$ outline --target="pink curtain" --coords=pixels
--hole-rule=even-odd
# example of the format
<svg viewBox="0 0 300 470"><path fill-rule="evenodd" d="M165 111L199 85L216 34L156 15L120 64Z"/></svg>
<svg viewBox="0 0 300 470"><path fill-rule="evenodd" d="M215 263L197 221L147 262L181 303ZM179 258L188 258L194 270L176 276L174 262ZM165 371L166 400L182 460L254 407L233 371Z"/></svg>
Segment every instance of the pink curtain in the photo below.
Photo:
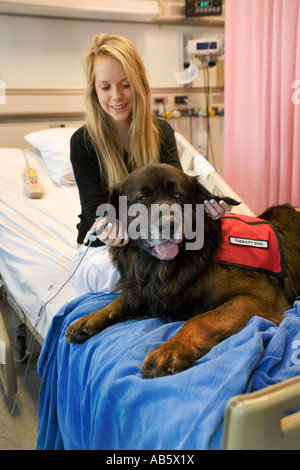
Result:
<svg viewBox="0 0 300 470"><path fill-rule="evenodd" d="M273 204L288 203L300 207L300 25L300 0L226 0L225 43L225 133L224 156L224 178L257 215Z"/></svg>

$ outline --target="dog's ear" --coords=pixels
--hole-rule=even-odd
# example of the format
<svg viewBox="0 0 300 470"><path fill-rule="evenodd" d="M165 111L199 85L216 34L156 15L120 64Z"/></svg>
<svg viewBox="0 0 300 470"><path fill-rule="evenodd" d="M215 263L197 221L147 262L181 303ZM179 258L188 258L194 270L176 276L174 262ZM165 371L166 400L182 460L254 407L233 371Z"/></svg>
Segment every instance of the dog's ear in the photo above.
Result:
<svg viewBox="0 0 300 470"><path fill-rule="evenodd" d="M122 189L123 185L124 184L120 183L112 188L110 192L108 202L113 205L116 210L118 211L119 209L119 197L121 194Z"/></svg>
<svg viewBox="0 0 300 470"><path fill-rule="evenodd" d="M108 214L108 219L110 222L114 222L114 212L115 214L115 219L119 219L120 217L120 209L119 205L120 203L120 195L122 194L123 182L122 182L113 187L110 191L110 192L108 200L108 207L111 206L113 207L115 211L109 211Z"/></svg>
<svg viewBox="0 0 300 470"><path fill-rule="evenodd" d="M195 191L196 203L204 203L205 200L209 200L213 199L218 202L222 200L229 204L229 205L236 206L240 204L241 203L232 198L225 196L218 196L209 192L203 185L199 182L198 177L192 177L192 180L194 185Z"/></svg>
<svg viewBox="0 0 300 470"><path fill-rule="evenodd" d="M119 219L119 211L120 213L119 204L119 197L121 193L122 189L122 184L119 184L114 187L111 190L109 194L108 201L98 206L96 214L97 216L106 217L107 219L107 223L111 223L115 222L116 219Z"/></svg>

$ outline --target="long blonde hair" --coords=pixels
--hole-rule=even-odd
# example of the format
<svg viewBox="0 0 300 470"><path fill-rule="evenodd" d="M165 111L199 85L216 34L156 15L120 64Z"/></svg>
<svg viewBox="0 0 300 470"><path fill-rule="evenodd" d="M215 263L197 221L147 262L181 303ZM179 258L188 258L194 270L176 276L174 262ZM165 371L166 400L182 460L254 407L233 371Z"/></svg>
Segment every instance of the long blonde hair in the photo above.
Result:
<svg viewBox="0 0 300 470"><path fill-rule="evenodd" d="M151 98L150 89L145 68L142 61L133 45L126 38L116 35L100 34L94 37L91 48L85 55L85 70L87 82L86 97L86 129L94 147L99 161L100 171L104 173L108 186L111 187L123 179L129 172L142 165L159 162L159 131L151 115ZM95 88L94 63L96 58L102 55L108 55L119 61L123 67L133 93L133 103L132 120L129 132L130 145L127 168L125 164L123 150L115 132L112 119L100 106Z"/></svg>

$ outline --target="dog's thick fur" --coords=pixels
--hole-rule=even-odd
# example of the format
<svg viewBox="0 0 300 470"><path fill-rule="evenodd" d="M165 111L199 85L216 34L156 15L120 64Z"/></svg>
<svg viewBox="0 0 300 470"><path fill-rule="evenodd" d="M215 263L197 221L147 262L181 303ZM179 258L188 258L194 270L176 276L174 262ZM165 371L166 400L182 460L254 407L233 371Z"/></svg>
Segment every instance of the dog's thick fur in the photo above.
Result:
<svg viewBox="0 0 300 470"><path fill-rule="evenodd" d="M123 247L110 249L113 262L119 270L121 278L117 288L122 291L118 298L106 307L78 320L68 327L66 335L69 342L82 342L114 323L140 317L160 317L167 321L186 320L182 328L172 339L146 355L141 371L145 378L151 378L179 372L191 366L194 362L222 340L241 330L254 314L266 318L278 325L283 318L283 314L290 306L296 296L300 294L300 213L290 206L285 205L270 208L259 217L269 221L275 226L284 246L287 276L284 280L284 290L276 277L240 268L220 265L211 261L214 252L220 245L222 237L221 223L204 214L204 244L202 249L194 251L184 250L185 239L178 243L178 253L170 259L161 259L156 250L158 244L164 240L133 239ZM141 168L135 171L111 193L110 202L117 206L119 194L128 197L128 207L137 202L145 204L149 208L153 203L181 204L201 204L206 199L221 199L210 194L197 180L168 165L155 165ZM236 206L237 202L228 198L222 198Z"/></svg>

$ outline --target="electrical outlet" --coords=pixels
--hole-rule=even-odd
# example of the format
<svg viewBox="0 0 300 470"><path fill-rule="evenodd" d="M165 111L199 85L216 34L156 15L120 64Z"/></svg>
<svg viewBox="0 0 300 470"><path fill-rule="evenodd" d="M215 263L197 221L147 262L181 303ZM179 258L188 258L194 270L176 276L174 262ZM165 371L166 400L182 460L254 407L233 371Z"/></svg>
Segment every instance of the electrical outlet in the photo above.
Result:
<svg viewBox="0 0 300 470"><path fill-rule="evenodd" d="M188 97L186 96L175 96L175 99L174 100L175 104L186 104L186 103L185 99L186 101Z"/></svg>
<svg viewBox="0 0 300 470"><path fill-rule="evenodd" d="M166 104L167 102L167 97L157 97L153 98L153 100L154 104L158 104L162 103Z"/></svg>

